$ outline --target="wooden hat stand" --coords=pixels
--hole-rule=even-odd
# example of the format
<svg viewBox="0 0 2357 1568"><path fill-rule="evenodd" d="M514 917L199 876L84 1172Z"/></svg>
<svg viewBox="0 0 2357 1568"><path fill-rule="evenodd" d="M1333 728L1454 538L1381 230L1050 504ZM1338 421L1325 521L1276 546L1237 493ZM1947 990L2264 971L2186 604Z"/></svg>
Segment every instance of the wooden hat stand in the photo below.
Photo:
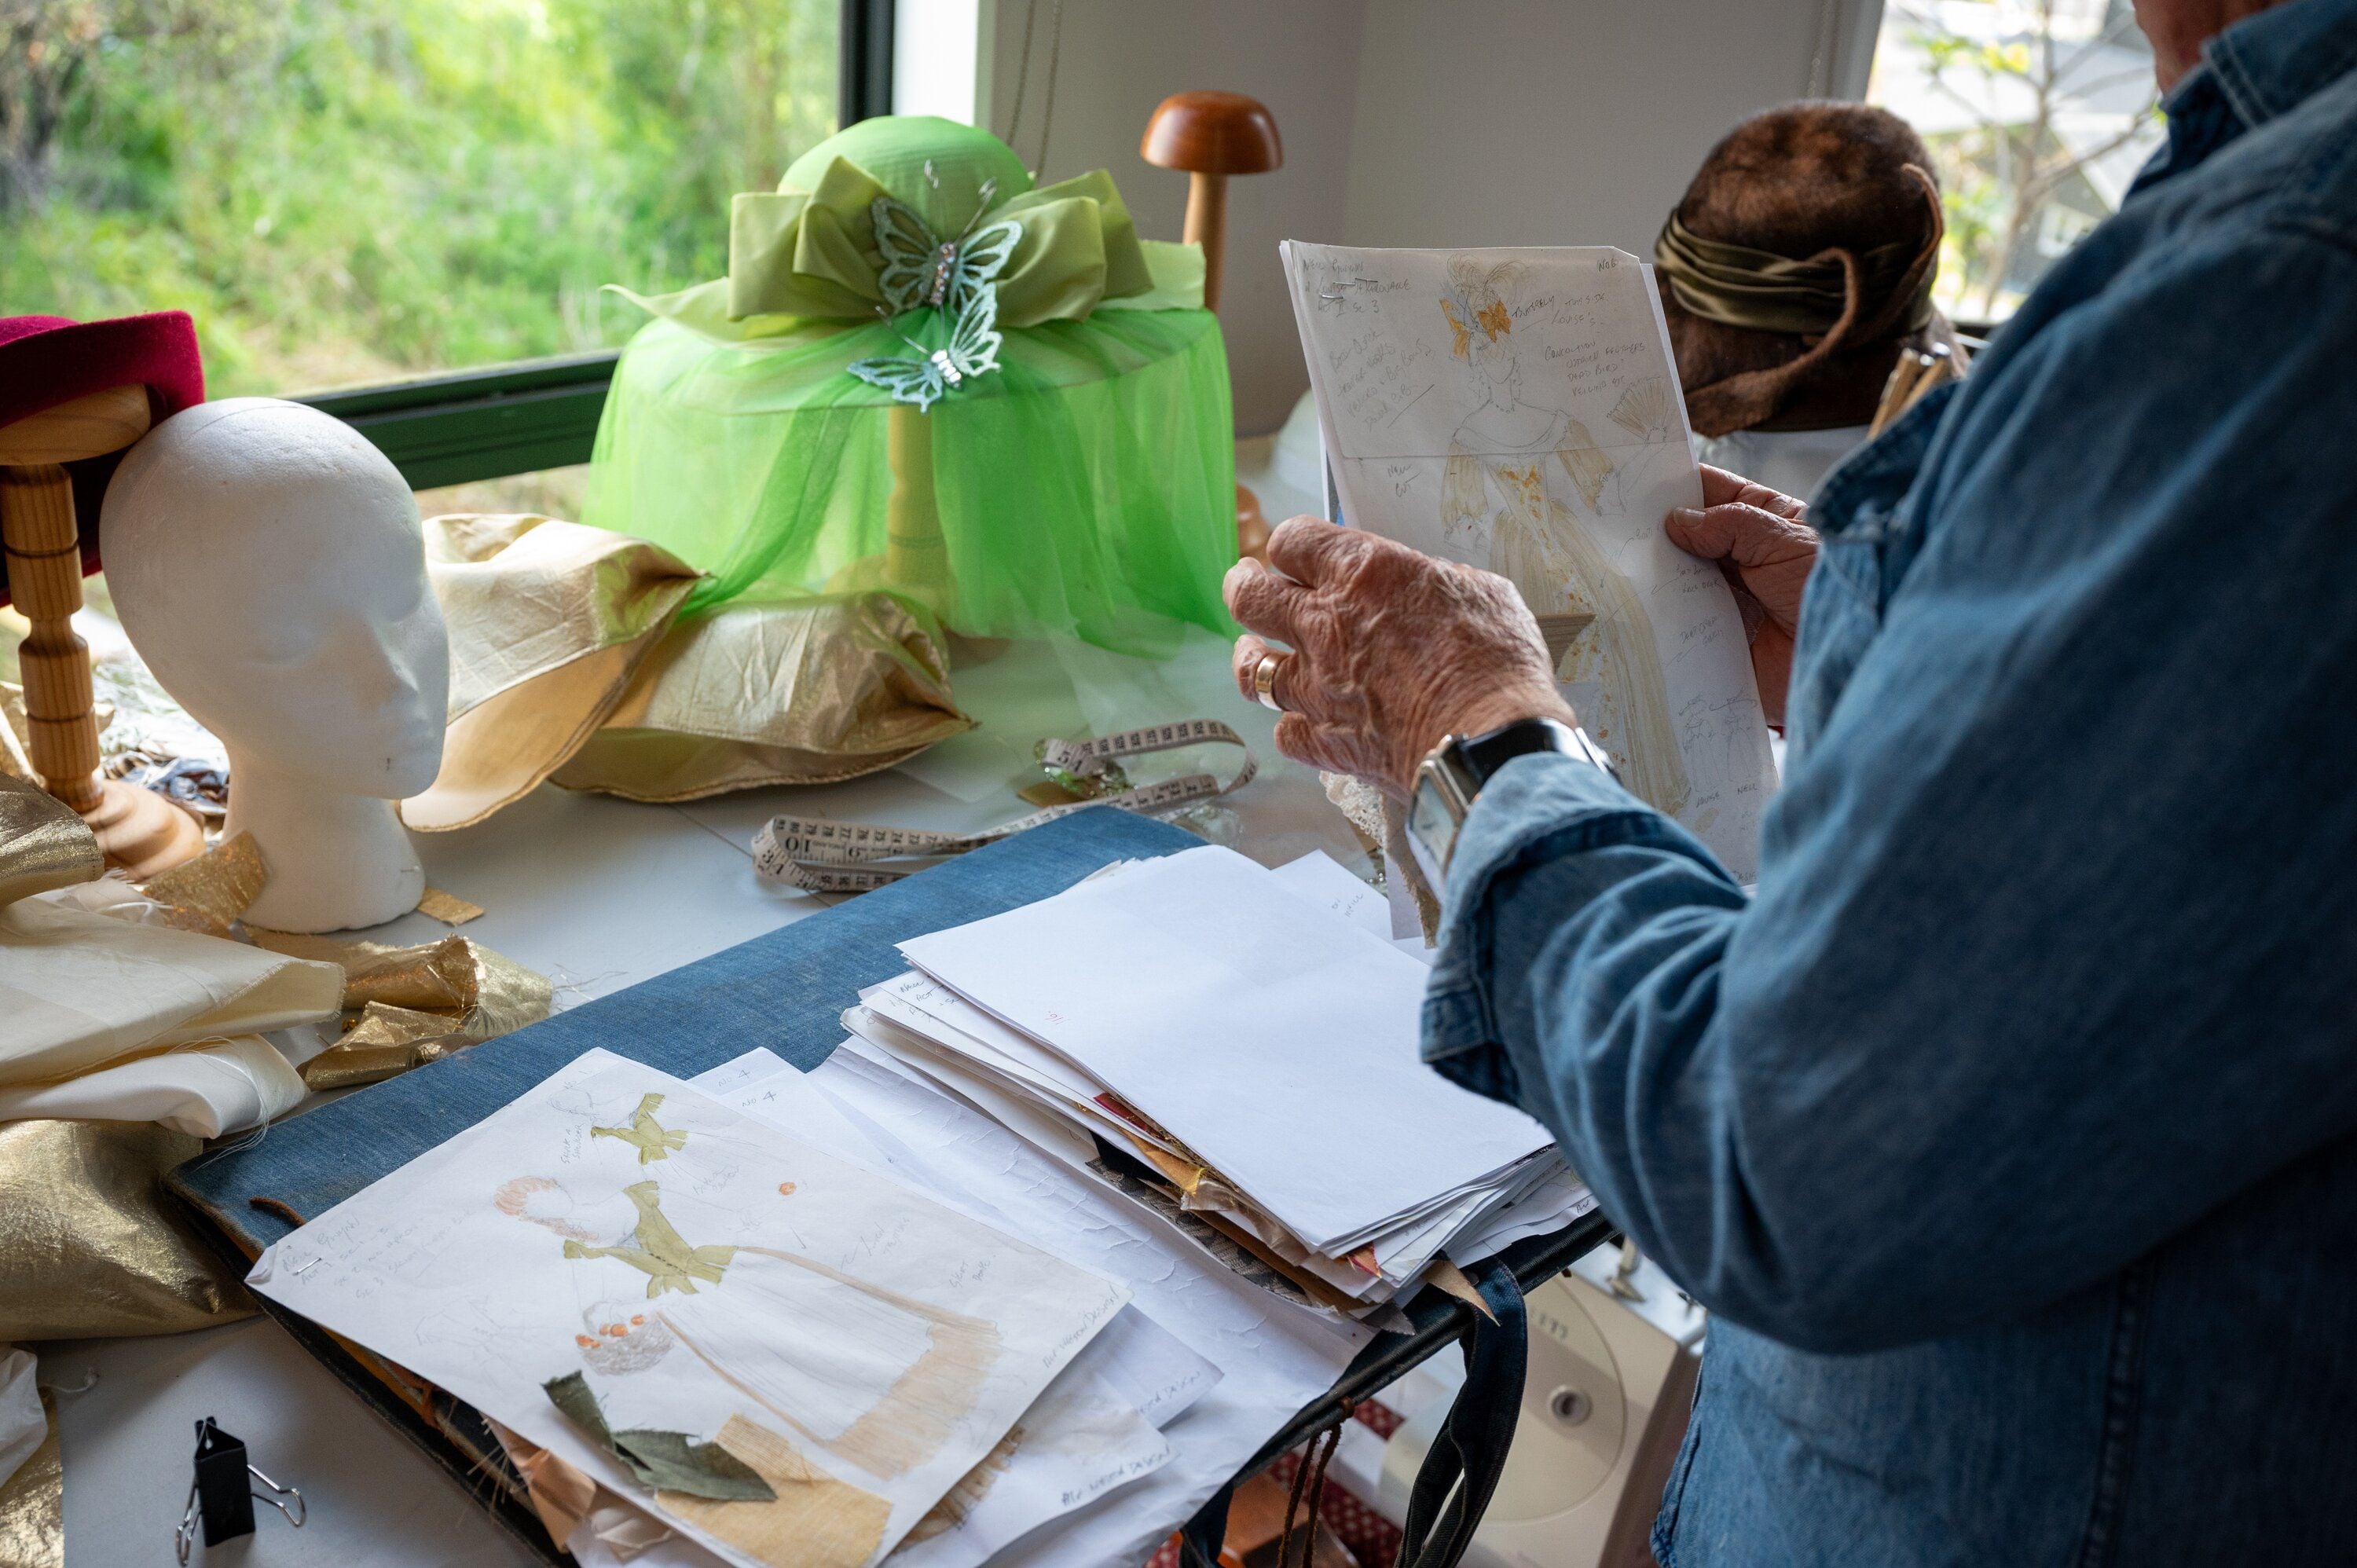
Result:
<svg viewBox="0 0 2357 1568"><path fill-rule="evenodd" d="M1141 141L1141 155L1148 164L1189 172L1191 178L1181 238L1202 248L1205 261L1204 307L1217 313L1222 291L1228 179L1232 176L1267 173L1283 166L1282 144L1274 118L1261 102L1243 94L1213 90L1172 94L1156 108ZM1265 560L1270 527L1252 489L1237 485L1238 553Z"/></svg>
<svg viewBox="0 0 2357 1568"><path fill-rule="evenodd" d="M192 328L184 312L84 325L38 317L0 322L0 365L9 392L0 398L0 547L5 547L6 593L31 625L19 652L31 760L43 786L92 827L110 865L143 880L203 852L202 830L195 818L152 790L102 777L91 657L70 618L82 605L81 576L97 563L77 523L73 478L67 466L119 453L148 431L161 402L166 414L203 399ZM82 391L92 381L113 383Z"/></svg>

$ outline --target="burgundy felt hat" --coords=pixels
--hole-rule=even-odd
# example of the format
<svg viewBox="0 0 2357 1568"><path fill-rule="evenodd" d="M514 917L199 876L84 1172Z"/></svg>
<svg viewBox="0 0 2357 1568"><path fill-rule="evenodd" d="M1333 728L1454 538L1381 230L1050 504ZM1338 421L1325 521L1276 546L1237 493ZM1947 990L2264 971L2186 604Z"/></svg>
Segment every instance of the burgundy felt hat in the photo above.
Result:
<svg viewBox="0 0 2357 1568"><path fill-rule="evenodd" d="M125 385L144 385L148 391L151 418L156 422L204 401L203 373L192 320L185 311L167 311L87 323L49 316L0 317L0 428L65 403ZM73 479L85 575L100 568L99 505L121 454L115 453L68 465ZM0 605L8 602L5 558L0 558Z"/></svg>

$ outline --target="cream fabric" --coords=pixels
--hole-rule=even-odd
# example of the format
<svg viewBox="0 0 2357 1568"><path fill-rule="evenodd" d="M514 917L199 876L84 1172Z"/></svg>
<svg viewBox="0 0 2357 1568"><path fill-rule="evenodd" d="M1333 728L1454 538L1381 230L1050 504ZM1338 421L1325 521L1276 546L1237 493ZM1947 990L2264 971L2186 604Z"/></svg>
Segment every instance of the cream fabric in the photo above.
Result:
<svg viewBox="0 0 2357 1568"><path fill-rule="evenodd" d="M335 1015L341 1004L344 976L338 965L298 960L226 940L164 928L135 924L36 897L0 909L0 1088L51 1082L137 1057L314 1022Z"/></svg>
<svg viewBox="0 0 2357 1568"><path fill-rule="evenodd" d="M255 1035L217 1044L172 1051L87 1073L61 1083L0 1089L0 1122L33 1118L151 1122L199 1137L211 1138L259 1126L299 1103L307 1090L302 1078L280 1049Z"/></svg>

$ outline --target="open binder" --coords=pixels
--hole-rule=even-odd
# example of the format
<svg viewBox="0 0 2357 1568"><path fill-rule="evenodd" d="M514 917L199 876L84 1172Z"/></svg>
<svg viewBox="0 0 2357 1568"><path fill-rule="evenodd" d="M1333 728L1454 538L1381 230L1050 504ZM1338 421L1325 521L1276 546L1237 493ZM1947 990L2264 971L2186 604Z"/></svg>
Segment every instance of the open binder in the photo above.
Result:
<svg viewBox="0 0 2357 1568"><path fill-rule="evenodd" d="M805 1071L823 1062L844 1036L840 1016L863 988L889 979L907 966L896 942L1050 897L1114 860L1165 855L1201 842L1175 826L1109 807L1068 816L521 1030L357 1092L190 1161L167 1178L167 1189L196 1210L201 1228L231 1257L247 1262L288 1231L490 1114L587 1050L599 1047L687 1079L762 1046ZM1496 1482L1521 1395L1524 1326L1519 1298L1607 1236L1609 1223L1594 1213L1555 1234L1517 1243L1480 1273L1491 1316L1429 1289L1408 1310L1415 1332L1383 1335L1366 1347L1328 1399L1303 1412L1246 1466L1246 1476L1336 1420L1416 1361L1469 1333L1469 1377L1429 1476L1435 1509L1454 1495L1426 1551L1402 1559L1426 1568L1454 1563L1471 1527L1448 1528ZM500 1444L478 1412L392 1363L262 1300L259 1305L357 1395L432 1457L524 1543L554 1564L572 1561L543 1529ZM1217 1541L1226 1507L1223 1491L1188 1527L1191 1551Z"/></svg>

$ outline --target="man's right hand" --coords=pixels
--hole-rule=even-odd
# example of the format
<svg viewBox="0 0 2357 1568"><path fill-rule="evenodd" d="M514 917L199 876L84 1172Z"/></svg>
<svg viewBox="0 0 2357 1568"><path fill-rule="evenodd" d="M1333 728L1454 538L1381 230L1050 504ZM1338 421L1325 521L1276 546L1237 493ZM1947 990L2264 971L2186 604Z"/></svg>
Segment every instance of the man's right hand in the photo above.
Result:
<svg viewBox="0 0 2357 1568"><path fill-rule="evenodd" d="M1818 552L1818 535L1807 523L1806 503L1706 464L1701 467L1705 509L1674 509L1665 516L1664 530L1672 542L1692 554L1718 562L1736 595L1749 630L1755 679L1768 723L1781 728L1803 593Z"/></svg>

